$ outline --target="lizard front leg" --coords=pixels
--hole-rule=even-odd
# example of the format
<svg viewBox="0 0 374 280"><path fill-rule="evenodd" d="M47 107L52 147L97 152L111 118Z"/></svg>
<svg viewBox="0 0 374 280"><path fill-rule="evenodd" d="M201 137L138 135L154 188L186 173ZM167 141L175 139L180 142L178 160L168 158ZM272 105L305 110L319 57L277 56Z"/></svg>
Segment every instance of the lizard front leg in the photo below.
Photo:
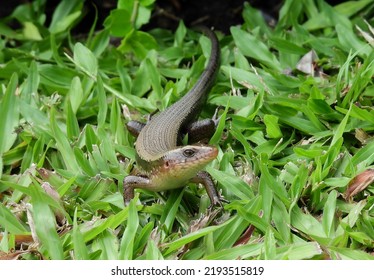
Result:
<svg viewBox="0 0 374 280"><path fill-rule="evenodd" d="M211 202L211 207L214 206L218 206L222 207L222 205L221 201L224 201L218 193L215 187L215 185L212 178L208 172L204 171L199 171L195 177L191 179L191 182L195 183L199 183L203 185L204 186L209 197Z"/></svg>
<svg viewBox="0 0 374 280"><path fill-rule="evenodd" d="M128 205L130 201L134 198L134 189L137 188L146 188L150 184L150 180L146 177L137 176L133 175L129 175L124 178L123 183L123 196L125 205Z"/></svg>

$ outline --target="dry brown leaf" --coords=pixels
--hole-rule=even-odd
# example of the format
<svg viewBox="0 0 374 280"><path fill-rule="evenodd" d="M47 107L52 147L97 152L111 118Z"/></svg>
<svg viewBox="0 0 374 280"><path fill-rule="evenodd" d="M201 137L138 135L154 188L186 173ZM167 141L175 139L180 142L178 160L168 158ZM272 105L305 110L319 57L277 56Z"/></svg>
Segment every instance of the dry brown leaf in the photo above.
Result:
<svg viewBox="0 0 374 280"><path fill-rule="evenodd" d="M56 201L61 204L62 202L59 193L47 182L43 182L41 186L49 196L53 198Z"/></svg>
<svg viewBox="0 0 374 280"><path fill-rule="evenodd" d="M61 198L59 194L48 182L44 182L41 186L50 197L51 197L57 202L61 205L63 205ZM54 209L54 213L56 217L58 224L61 225L65 223L65 217L63 212L57 209Z"/></svg>
<svg viewBox="0 0 374 280"><path fill-rule="evenodd" d="M315 63L317 59L318 61L318 57L315 51L313 50L311 50L301 58L299 62L297 63L296 68L297 69L302 72L309 75L314 76L316 68L316 64Z"/></svg>
<svg viewBox="0 0 374 280"><path fill-rule="evenodd" d="M234 244L234 246L244 245L248 243L255 229L255 227L251 224L242 235Z"/></svg>
<svg viewBox="0 0 374 280"><path fill-rule="evenodd" d="M373 26L372 28L368 22L365 23L368 25L369 29L371 32L371 34L362 30L359 26L356 26L356 27L367 42L373 47L374 47L374 39L373 34L374 36L374 31Z"/></svg>
<svg viewBox="0 0 374 280"><path fill-rule="evenodd" d="M188 231L188 233L191 233L199 230L207 226L214 218L219 213L221 209L217 209L213 210L209 209L206 214L202 215L199 219L196 220L191 222Z"/></svg>
<svg viewBox="0 0 374 280"><path fill-rule="evenodd" d="M355 176L349 183L345 195L346 200L350 199L352 197L367 188L370 184L374 182L374 169L368 169Z"/></svg>
<svg viewBox="0 0 374 280"><path fill-rule="evenodd" d="M252 236L253 233L255 229L256 229L254 225L251 224L241 236L235 243L234 246L237 246L247 244ZM261 212L260 210L259 217L262 218L263 214L262 210Z"/></svg>
<svg viewBox="0 0 374 280"><path fill-rule="evenodd" d="M27 218L31 233L33 239L38 245L40 242L40 240L39 240L37 235L33 218L32 211L32 205L28 203L26 205L26 212Z"/></svg>
<svg viewBox="0 0 374 280"><path fill-rule="evenodd" d="M361 143L362 144L366 144L368 139L370 139L369 133L368 135L363 129L359 128L358 128L356 129L355 130L355 138L358 139Z"/></svg>
<svg viewBox="0 0 374 280"><path fill-rule="evenodd" d="M40 252L34 249L30 249L26 250L17 250L8 252L4 252L0 251L0 261L5 260L18 260L24 254L28 254L30 253L37 257L41 260L44 259Z"/></svg>
<svg viewBox="0 0 374 280"><path fill-rule="evenodd" d="M16 244L33 243L34 241L31 235L15 235L15 240ZM0 242L3 238L3 236L1 233L0 236Z"/></svg>
<svg viewBox="0 0 374 280"><path fill-rule="evenodd" d="M10 252L8 253L4 252L0 252L0 260L17 260L21 255L25 253L25 251L18 251L14 252Z"/></svg>

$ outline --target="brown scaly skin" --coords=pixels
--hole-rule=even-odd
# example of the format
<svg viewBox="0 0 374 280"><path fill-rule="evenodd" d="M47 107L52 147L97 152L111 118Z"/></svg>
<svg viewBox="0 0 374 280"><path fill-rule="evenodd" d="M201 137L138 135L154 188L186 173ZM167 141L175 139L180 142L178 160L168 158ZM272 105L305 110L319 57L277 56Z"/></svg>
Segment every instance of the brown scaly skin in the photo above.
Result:
<svg viewBox="0 0 374 280"><path fill-rule="evenodd" d="M178 146L180 140L184 134L191 135L194 143L212 136L214 132L216 122L212 120L195 121L206 99L208 92L213 84L219 68L220 52L217 36L210 29L202 28L203 33L211 40L211 54L206 68L197 82L185 96L162 112L155 115L145 124L131 121L127 124L128 131L138 138L136 142L137 163L144 172L140 175L130 175L124 178L123 184L124 188L124 200L126 204L134 197L134 188L140 188L158 192L182 187L189 182L201 183L205 186L212 205L221 205L221 199L216 190L212 179L208 173L201 170L218 155L217 147L196 144L184 146Z"/></svg>

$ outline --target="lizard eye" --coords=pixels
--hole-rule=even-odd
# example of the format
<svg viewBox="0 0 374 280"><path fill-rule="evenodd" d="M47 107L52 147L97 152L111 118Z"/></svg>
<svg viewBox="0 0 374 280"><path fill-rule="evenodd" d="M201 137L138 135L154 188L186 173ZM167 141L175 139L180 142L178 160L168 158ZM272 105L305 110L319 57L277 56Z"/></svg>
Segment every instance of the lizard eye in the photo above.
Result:
<svg viewBox="0 0 374 280"><path fill-rule="evenodd" d="M191 157L195 155L195 151L192 149L187 149L183 151L183 155L186 157Z"/></svg>

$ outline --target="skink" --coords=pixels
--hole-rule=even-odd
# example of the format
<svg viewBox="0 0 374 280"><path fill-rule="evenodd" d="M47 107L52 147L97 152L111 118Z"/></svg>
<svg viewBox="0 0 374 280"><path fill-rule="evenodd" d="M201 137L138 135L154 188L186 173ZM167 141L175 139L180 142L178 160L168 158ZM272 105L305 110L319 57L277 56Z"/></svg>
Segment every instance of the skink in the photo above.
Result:
<svg viewBox="0 0 374 280"><path fill-rule="evenodd" d="M212 179L208 173L201 170L211 161L216 158L218 151L216 147L197 143L202 140L208 139L213 135L215 128L215 120L196 121L202 106L206 102L207 95L215 80L220 64L220 52L218 40L214 32L207 28L201 28L202 32L211 40L211 52L207 66L196 83L185 96L165 110L152 117L146 124L134 121L130 121L127 125L128 131L138 137L135 144L136 152L136 162L143 171L142 173L125 177L123 182L124 192L124 200L126 204L134 197L134 188L140 188L157 192L183 187L187 182L202 183L205 187L212 205L221 205L221 199L216 190ZM187 132L189 144L181 147L181 140Z"/></svg>

